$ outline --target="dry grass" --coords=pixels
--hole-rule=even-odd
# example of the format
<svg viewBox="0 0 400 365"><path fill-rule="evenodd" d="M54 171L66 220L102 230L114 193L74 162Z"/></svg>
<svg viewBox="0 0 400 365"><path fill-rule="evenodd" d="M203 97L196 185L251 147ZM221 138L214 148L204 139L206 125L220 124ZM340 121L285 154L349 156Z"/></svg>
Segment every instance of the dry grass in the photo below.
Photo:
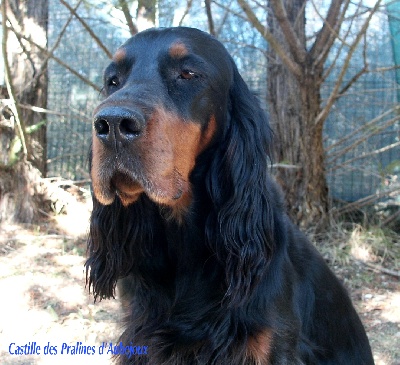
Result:
<svg viewBox="0 0 400 365"><path fill-rule="evenodd" d="M63 209L67 214L61 214L40 225L34 226L6 225L0 226L0 292L4 294L0 304L0 354L1 364L9 365L14 364L34 365L55 364L110 364L110 356L98 354L98 347L104 342L115 342L120 334L119 324L121 315L117 301L105 301L94 304L93 298L85 289L84 265L86 248L85 238L89 216L90 207L84 203L71 200L67 203L63 202ZM11 355L9 352L11 343L21 346L34 343L40 347L40 355ZM76 345L77 343L83 346L95 346L96 355L84 355L61 352L63 345ZM55 346L58 354L44 354L46 345ZM16 350L14 345L11 350Z"/></svg>
<svg viewBox="0 0 400 365"><path fill-rule="evenodd" d="M98 354L98 347L104 342L116 342L120 332L119 323L121 316L117 300L109 300L94 304L85 287L83 264L85 260L85 237L90 208L83 200L79 202L68 198L61 203L61 214L38 226L0 226L0 291L3 295L0 304L0 353L1 363L6 365L25 364L110 364L110 356ZM398 277L385 274L375 268L383 268L399 271L400 243L398 235L377 229L366 230L357 225L339 224L326 236L318 239L317 246L348 288L368 332L377 365L400 365L400 286ZM9 355L9 344L25 345L33 342L41 347L41 355ZM75 345L78 341L83 346L95 346L96 355L81 355L61 354L62 344ZM58 348L57 355L42 354L47 343ZM373 269L364 263L375 265Z"/></svg>
<svg viewBox="0 0 400 365"><path fill-rule="evenodd" d="M367 331L373 351L376 365L400 365L400 236L394 232L375 227L366 228L354 223L337 223L324 236L314 237L316 245L337 275L342 279L350 293Z"/></svg>

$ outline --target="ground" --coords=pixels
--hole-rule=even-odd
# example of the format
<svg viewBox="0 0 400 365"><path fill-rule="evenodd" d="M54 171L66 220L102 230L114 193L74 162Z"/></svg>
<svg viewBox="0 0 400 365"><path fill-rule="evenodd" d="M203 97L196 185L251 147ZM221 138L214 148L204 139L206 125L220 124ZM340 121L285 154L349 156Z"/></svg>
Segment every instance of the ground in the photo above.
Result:
<svg viewBox="0 0 400 365"><path fill-rule="evenodd" d="M116 345L121 330L120 326L121 314L118 300L108 300L95 303L85 286L84 264L86 245L85 238L90 208L86 203L68 201L67 213L50 216L40 225L0 225L0 292L2 296L0 303L0 363L5 365L84 364L107 364L111 363L109 354L110 344ZM377 365L400 365L400 283L399 279L400 241L398 236L391 236L390 243L371 250L372 240L369 234L354 226L349 229L340 229L341 237L332 237L336 244L334 249L324 241L317 244L337 275L342 279L349 290L355 305L366 328ZM60 207L52 207L59 213L64 210L65 201ZM82 354L84 348L89 352L96 353L87 355ZM29 352L18 355L20 349Z"/></svg>

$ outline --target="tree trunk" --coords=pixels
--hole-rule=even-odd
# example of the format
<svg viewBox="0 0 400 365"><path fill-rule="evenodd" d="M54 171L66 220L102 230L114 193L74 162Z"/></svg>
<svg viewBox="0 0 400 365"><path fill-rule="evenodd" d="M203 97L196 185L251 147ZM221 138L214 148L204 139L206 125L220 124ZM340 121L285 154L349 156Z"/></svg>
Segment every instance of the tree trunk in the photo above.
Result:
<svg viewBox="0 0 400 365"><path fill-rule="evenodd" d="M41 176L39 171L26 161L20 161L11 167L0 166L0 223L37 223L39 220L38 210L43 204L43 197L39 181Z"/></svg>
<svg viewBox="0 0 400 365"><path fill-rule="evenodd" d="M17 37L16 32L28 37L44 47L47 47L47 30L48 8L47 0L40 1L32 0L19 1L15 0L2 0L7 2L2 4L3 24L6 24L5 16L15 33L11 29L4 33L8 35L4 44L7 62L10 66L11 75L8 75L13 86L13 95L20 107L19 117L13 114L12 108L2 108L2 114L0 118L0 223L9 222L17 222L30 223L38 220L38 210L42 203L40 191L40 177L46 173L46 130L44 114L35 113L31 107L38 107L45 108L47 99L47 61L39 50ZM32 153L26 158L21 147L21 131L17 134L18 117L22 120L26 127L24 132L29 133L29 149ZM10 98L9 103L12 103L12 98L5 92L4 99Z"/></svg>
<svg viewBox="0 0 400 365"><path fill-rule="evenodd" d="M138 31L142 31L149 28L154 27L156 23L156 0L138 0L138 6L136 20Z"/></svg>
<svg viewBox="0 0 400 365"><path fill-rule="evenodd" d="M276 176L285 193L289 214L296 223L306 228L312 226L322 229L327 222L327 214L329 207L328 191L325 174L325 163L323 141L323 123L316 124L316 118L320 111L320 87L322 80L322 69L313 69L311 60L306 60L302 67L302 76L296 76L285 66L271 46L268 52L268 96L270 119L276 138L275 146ZM304 6L305 0L283 0L288 18L302 46L306 49L305 38L305 17ZM274 14L270 11L268 17L269 30L290 55L289 47Z"/></svg>
<svg viewBox="0 0 400 365"><path fill-rule="evenodd" d="M30 43L21 39L19 43L14 37L9 37L13 34L9 31L8 50L8 58L11 65L12 75L12 81L17 94L16 97L21 106L21 118L23 118L30 134L30 140L32 152L32 163L45 177L46 173L46 114L35 112L29 107L33 106L43 108L47 108L47 87L48 83L46 55ZM16 0L8 0L7 17L15 30L27 37L44 48L48 47L47 46L48 1L44 0L39 1L33 0L20 1ZM20 42L24 45L22 49Z"/></svg>
<svg viewBox="0 0 400 365"><path fill-rule="evenodd" d="M0 116L0 223L12 223L16 222L23 223L31 223L37 221L38 216L37 211L42 204L41 197L42 199L40 180L41 175L38 169L32 166L30 162L25 159L18 158L18 151L19 139L16 134L13 116L8 112L8 108L4 107Z"/></svg>

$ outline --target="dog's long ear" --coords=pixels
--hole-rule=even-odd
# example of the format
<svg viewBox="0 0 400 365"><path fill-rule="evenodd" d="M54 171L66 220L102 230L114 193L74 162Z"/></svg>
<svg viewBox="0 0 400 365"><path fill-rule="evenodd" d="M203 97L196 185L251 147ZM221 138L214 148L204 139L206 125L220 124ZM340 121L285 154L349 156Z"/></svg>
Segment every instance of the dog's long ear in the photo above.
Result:
<svg viewBox="0 0 400 365"><path fill-rule="evenodd" d="M92 289L95 299L99 299L114 297L117 280L127 275L138 262L150 250L153 241L154 219L153 210L149 201L142 198L137 202L124 208L117 197L111 205L103 205L93 196L93 209L91 217L88 244L88 258L86 262L86 277L87 285Z"/></svg>
<svg viewBox="0 0 400 365"><path fill-rule="evenodd" d="M207 189L213 203L214 211L208 216L206 233L208 237L208 243L215 252L219 260L225 267L227 289L225 299L233 306L239 305L249 297L265 271L275 247L274 230L275 217L271 204L274 198L267 185L272 184L272 190L276 189L268 175L272 134L266 116L257 99L250 91L234 65L234 81L230 91L230 104L228 120L225 133L213 158L211 167L207 177Z"/></svg>

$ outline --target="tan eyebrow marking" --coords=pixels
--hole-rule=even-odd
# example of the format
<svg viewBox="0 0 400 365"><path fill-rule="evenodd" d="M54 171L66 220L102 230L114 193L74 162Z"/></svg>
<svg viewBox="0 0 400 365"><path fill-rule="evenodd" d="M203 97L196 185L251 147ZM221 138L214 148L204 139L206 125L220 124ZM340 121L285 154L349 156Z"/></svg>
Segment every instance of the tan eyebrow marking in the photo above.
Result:
<svg viewBox="0 0 400 365"><path fill-rule="evenodd" d="M169 49L169 55L173 58L177 58L177 59L185 57L189 53L187 48L183 42L179 41L173 43Z"/></svg>
<svg viewBox="0 0 400 365"><path fill-rule="evenodd" d="M126 50L122 48L121 48L117 50L113 57L113 61L117 63L122 62L126 57Z"/></svg>

